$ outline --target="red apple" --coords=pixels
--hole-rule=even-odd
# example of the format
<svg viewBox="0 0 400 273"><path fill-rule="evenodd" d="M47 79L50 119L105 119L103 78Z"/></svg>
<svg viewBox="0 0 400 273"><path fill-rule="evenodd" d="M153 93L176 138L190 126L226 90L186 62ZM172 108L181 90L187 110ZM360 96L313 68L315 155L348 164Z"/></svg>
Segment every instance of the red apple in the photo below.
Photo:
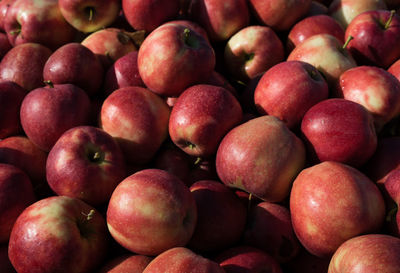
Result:
<svg viewBox="0 0 400 273"><path fill-rule="evenodd" d="M67 130L76 126L88 124L90 102L88 96L83 90L76 86L71 84L60 84L58 85L37 88L26 95L22 103L20 111L21 124L25 133L32 142L44 151L49 151L61 135Z"/></svg>
<svg viewBox="0 0 400 273"><path fill-rule="evenodd" d="M393 75L400 81L400 58L396 60L387 70L387 71Z"/></svg>
<svg viewBox="0 0 400 273"><path fill-rule="evenodd" d="M210 85L195 85L185 90L179 97L172 109L169 121L169 133L172 141L185 152L190 155L202 157L205 156L211 156L215 154L221 140L227 132L235 126L239 124L242 118L242 111L239 103L233 95L229 91L224 88Z"/></svg>
<svg viewBox="0 0 400 273"><path fill-rule="evenodd" d="M58 3L60 11L66 21L70 24L76 29L85 33L92 32L96 31L100 29L108 26L115 21L120 11L120 0L59 0Z"/></svg>
<svg viewBox="0 0 400 273"><path fill-rule="evenodd" d="M18 217L13 227L9 243L9 247L8 251L10 260L16 271L20 273L67 272L91 272L99 266L105 256L107 250L108 238L106 223L103 217L97 210L78 199L62 196L54 196L37 201L25 209Z"/></svg>
<svg viewBox="0 0 400 273"><path fill-rule="evenodd" d="M8 9L12 4L12 3L16 1L17 0L3 0L1 1L0 2L0 30L2 31L6 30L4 28L4 22L6 14Z"/></svg>
<svg viewBox="0 0 400 273"><path fill-rule="evenodd" d="M339 246L347 240L361 234L378 232L383 223L385 215L385 205L382 195L376 185L371 180L358 170L345 164L332 161L327 161L302 170L294 181L290 197L290 208L293 227L298 239L310 253L319 257L328 257L334 253Z"/></svg>
<svg viewBox="0 0 400 273"><path fill-rule="evenodd" d="M45 81L49 81L55 84L64 84L66 83L73 84L81 88L88 93L89 96L93 97L98 93L103 82L103 76L104 72L102 64L96 55L90 50L81 44L79 43L68 43L55 50L47 60L43 69L43 77Z"/></svg>
<svg viewBox="0 0 400 273"><path fill-rule="evenodd" d="M35 43L26 43L24 44L18 45L9 50L0 62L0 79L4 80L13 81L28 91L43 86L43 69L46 62L52 53L50 49L42 45Z"/></svg>
<svg viewBox="0 0 400 273"><path fill-rule="evenodd" d="M186 245L193 234L197 219L197 212L195 200L188 187L177 177L165 171L157 169L145 169L125 178L115 189L110 199L107 211L107 220L108 228L112 236L120 245L137 254L155 256L171 248Z"/></svg>
<svg viewBox="0 0 400 273"><path fill-rule="evenodd" d="M214 50L206 39L195 31L180 24L166 23L150 33L145 39L139 49L138 58L138 63L139 73L143 81L147 87L158 94L166 96L178 96L187 88L192 85L206 80L211 74L214 69L215 63L215 57Z"/></svg>
<svg viewBox="0 0 400 273"><path fill-rule="evenodd" d="M142 273L143 271L153 258L148 256L131 254L127 254L125 255L119 256L107 262L98 272L101 273Z"/></svg>
<svg viewBox="0 0 400 273"><path fill-rule="evenodd" d="M73 41L76 35L76 30L66 21L61 13L57 0L43 0L39 1L25 0L16 0L8 9L4 21L4 28L10 42L13 46L29 42L38 43L53 50L65 44Z"/></svg>
<svg viewBox="0 0 400 273"><path fill-rule="evenodd" d="M105 99L101 109L100 118L100 125L107 133L116 138L121 148L128 163L139 164L148 163L152 158L168 135L168 122L170 114L170 110L166 103L158 96L147 89L140 87L125 87L115 91Z"/></svg>
<svg viewBox="0 0 400 273"><path fill-rule="evenodd" d="M278 117L281 120L290 128L298 126L301 122L308 109L317 103L328 98L329 93L328 86L325 80L318 70L311 64L300 61L288 61L277 64L264 73L257 85L254 94L254 103L259 113L263 115L267 114Z"/></svg>
<svg viewBox="0 0 400 273"><path fill-rule="evenodd" d="M202 36L208 41L209 41L208 35L205 29L197 23L191 20L185 19L178 19L176 20L168 21L168 22L164 24L170 23L175 24L180 24L188 28L192 29ZM181 0L181 2L184 1L188 1L186 0Z"/></svg>
<svg viewBox="0 0 400 273"><path fill-rule="evenodd" d="M305 163L305 149L301 140L293 133L288 128L284 123L277 118L272 116L264 116L252 119L234 128L224 137L219 146L216 156L216 167L218 175L223 183L231 187L241 189L254 195L265 201L278 202L286 198L289 194L292 182L303 167Z"/></svg>
<svg viewBox="0 0 400 273"><path fill-rule="evenodd" d="M367 273L383 272L388 273L395 273L399 271L400 265L400 239L395 237L383 234L368 234L366 235L358 236L343 243L337 250L333 256L329 265L328 273L356 273L360 272Z"/></svg>
<svg viewBox="0 0 400 273"><path fill-rule="evenodd" d="M225 64L230 74L234 76L235 78L246 82L250 79L254 78L256 75L266 71L274 65L284 60L285 57L283 44L275 32L269 26L256 26L252 25L241 29L230 38L225 46L224 57Z"/></svg>
<svg viewBox="0 0 400 273"><path fill-rule="evenodd" d="M9 41L7 35L4 33L0 33L0 60L4 57L7 52L12 48L12 46Z"/></svg>
<svg viewBox="0 0 400 273"><path fill-rule="evenodd" d="M386 207L387 215L385 223L387 229L387 233L395 236L400 237L400 210L398 209L400 204L400 170L394 168L387 176L387 178L380 184L386 203Z"/></svg>

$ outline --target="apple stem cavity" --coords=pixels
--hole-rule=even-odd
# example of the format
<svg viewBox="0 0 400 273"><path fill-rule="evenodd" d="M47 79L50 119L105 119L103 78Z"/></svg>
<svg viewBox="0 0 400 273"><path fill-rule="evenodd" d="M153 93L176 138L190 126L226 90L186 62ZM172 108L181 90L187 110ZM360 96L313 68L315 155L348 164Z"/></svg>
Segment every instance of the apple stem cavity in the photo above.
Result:
<svg viewBox="0 0 400 273"><path fill-rule="evenodd" d="M95 9L92 7L86 7L85 10L85 12L88 16L88 21L92 21L94 17Z"/></svg>
<svg viewBox="0 0 400 273"><path fill-rule="evenodd" d="M391 10L389 19L387 20L384 26L384 29L388 29L389 28L393 18L396 12L395 10Z"/></svg>
<svg viewBox="0 0 400 273"><path fill-rule="evenodd" d="M393 208L387 213L386 220L386 222L391 222L394 217L397 214L398 208L397 206Z"/></svg>
<svg viewBox="0 0 400 273"><path fill-rule="evenodd" d="M196 38L192 35L192 31L188 28L185 28L183 32L183 38L185 45L189 46L188 47L196 49L198 46L198 42Z"/></svg>
<svg viewBox="0 0 400 273"><path fill-rule="evenodd" d="M197 157L194 163L194 165L198 165L201 161L201 157Z"/></svg>
<svg viewBox="0 0 400 273"><path fill-rule="evenodd" d="M83 216L84 215L85 216L87 221L89 221L94 217L95 211L96 210L91 209L88 214L87 214L83 212L81 212Z"/></svg>
<svg viewBox="0 0 400 273"><path fill-rule="evenodd" d="M345 50L350 42L354 37L350 35L347 39L342 47L343 50Z"/></svg>
<svg viewBox="0 0 400 273"><path fill-rule="evenodd" d="M54 83L50 80L47 80L43 81L45 85L49 87L50 88L54 88Z"/></svg>

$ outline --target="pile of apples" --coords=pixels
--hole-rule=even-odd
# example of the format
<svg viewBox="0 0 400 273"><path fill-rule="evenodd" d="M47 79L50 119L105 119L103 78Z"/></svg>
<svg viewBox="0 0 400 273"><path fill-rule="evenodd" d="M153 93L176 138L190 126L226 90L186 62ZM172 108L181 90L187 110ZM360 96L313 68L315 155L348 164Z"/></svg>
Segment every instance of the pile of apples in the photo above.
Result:
<svg viewBox="0 0 400 273"><path fill-rule="evenodd" d="M392 273L400 273L400 213L397 208L400 201L400 0L41 0L1 0L0 5L0 272L37 273L129 272L134 273Z"/></svg>

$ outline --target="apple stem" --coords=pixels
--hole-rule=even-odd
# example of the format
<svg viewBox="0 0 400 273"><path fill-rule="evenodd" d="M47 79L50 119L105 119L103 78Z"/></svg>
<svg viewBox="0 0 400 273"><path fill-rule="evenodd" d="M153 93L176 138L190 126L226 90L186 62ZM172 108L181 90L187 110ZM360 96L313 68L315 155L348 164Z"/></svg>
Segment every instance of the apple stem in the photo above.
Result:
<svg viewBox="0 0 400 273"><path fill-rule="evenodd" d="M252 193L250 193L248 199L248 212L250 210L251 206L252 197Z"/></svg>
<svg viewBox="0 0 400 273"><path fill-rule="evenodd" d="M82 211L82 215L86 216L86 220L88 221L92 219L95 213L95 210L93 209L91 209L88 214L87 214L83 212Z"/></svg>
<svg viewBox="0 0 400 273"><path fill-rule="evenodd" d="M197 157L194 163L194 165L198 165L201 161L201 157Z"/></svg>
<svg viewBox="0 0 400 273"><path fill-rule="evenodd" d="M10 31L10 34L13 35L17 35L21 33L21 29L18 29Z"/></svg>
<svg viewBox="0 0 400 273"><path fill-rule="evenodd" d="M50 80L46 80L45 79L44 84L51 88L54 88L54 85L52 81Z"/></svg>
<svg viewBox="0 0 400 273"><path fill-rule="evenodd" d="M342 49L346 49L349 43L354 37L350 35L345 42L342 48Z"/></svg>
<svg viewBox="0 0 400 273"><path fill-rule="evenodd" d="M101 157L100 153L99 152L95 152L93 156L93 161L96 161L100 159Z"/></svg>
<svg viewBox="0 0 400 273"><path fill-rule="evenodd" d="M387 29L388 29L396 12L395 10L391 10L389 19L387 21L385 24L384 28Z"/></svg>
<svg viewBox="0 0 400 273"><path fill-rule="evenodd" d="M88 14L88 20L91 21L93 20L94 14L95 11L93 7L87 7L86 10Z"/></svg>

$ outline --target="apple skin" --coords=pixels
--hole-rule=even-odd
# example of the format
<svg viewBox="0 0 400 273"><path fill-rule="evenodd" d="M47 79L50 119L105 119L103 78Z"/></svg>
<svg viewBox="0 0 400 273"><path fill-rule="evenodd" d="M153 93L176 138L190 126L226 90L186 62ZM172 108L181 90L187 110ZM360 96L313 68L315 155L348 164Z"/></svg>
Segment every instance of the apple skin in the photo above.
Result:
<svg viewBox="0 0 400 273"><path fill-rule="evenodd" d="M314 35L323 33L332 35L338 39L342 43L344 43L345 30L343 28L334 18L325 14L320 15L310 16L303 19L298 22L291 28L289 32L287 41L286 46L287 51L290 52L299 44L306 40L308 38Z"/></svg>
<svg viewBox="0 0 400 273"><path fill-rule="evenodd" d="M315 162L330 161L335 161L347 164L356 167L363 165L373 154L376 150L378 138L376 133L372 116L365 107L357 103L345 99L335 98L331 98L316 104L307 111L301 123L301 132L311 159Z"/></svg>
<svg viewBox="0 0 400 273"><path fill-rule="evenodd" d="M97 56L90 50L81 44L79 43L67 43L53 52L46 62L43 69L43 80L52 82L54 84L64 84L66 83L73 84L81 88L91 97L95 96L100 90L104 73L103 67Z"/></svg>
<svg viewBox="0 0 400 273"><path fill-rule="evenodd" d="M55 194L78 198L93 206L97 206L107 202L116 186L126 177L126 172L125 161L122 152L115 139L110 135L99 128L90 126L79 126L70 129L62 134L50 151L47 158L46 169L46 175L48 183Z"/></svg>
<svg viewBox="0 0 400 273"><path fill-rule="evenodd" d="M145 30L148 34L161 25L166 22L174 19L178 17L180 9L180 0L153 0L149 1L143 0L122 0L122 9L124 13L125 17L128 22L134 29L139 30Z"/></svg>
<svg viewBox="0 0 400 273"><path fill-rule="evenodd" d="M143 273L157 273L161 272L176 273L183 273L187 272L200 273L225 273L225 271L215 262L207 258L202 257L191 250L187 248L183 247L175 247L170 249L169 249L155 257L144 270Z"/></svg>
<svg viewBox="0 0 400 273"><path fill-rule="evenodd" d="M287 31L308 12L311 4L311 0L296 0L292 1L280 0L250 0L248 1L250 9L254 15L257 20L264 25L268 25L277 31Z"/></svg>
<svg viewBox="0 0 400 273"><path fill-rule="evenodd" d="M300 245L293 230L290 213L288 209L282 205L268 202L260 202L252 207L251 206L248 212L248 216L246 228L244 232L242 244L258 248L266 252L275 260L280 263L286 263L296 257L300 249Z"/></svg>
<svg viewBox="0 0 400 273"><path fill-rule="evenodd" d="M121 148L128 163L133 164L144 164L149 162L155 154L168 135L168 122L170 115L170 110L168 106L160 97L149 90L141 87L131 87L133 86L119 89L115 91L105 99L101 108L100 117L100 127L116 139Z"/></svg>
<svg viewBox="0 0 400 273"><path fill-rule="evenodd" d="M0 243L7 243L9 239L12 228L17 218L24 209L36 201L36 198L34 193L32 184L28 176L20 169L12 165L0 163L0 235Z"/></svg>
<svg viewBox="0 0 400 273"><path fill-rule="evenodd" d="M400 81L400 58L394 62L387 70L387 71L393 75Z"/></svg>
<svg viewBox="0 0 400 273"><path fill-rule="evenodd" d="M171 248L186 245L193 234L197 220L197 210L195 200L188 187L177 177L165 171L157 169L145 169L127 177L118 185L111 196L107 210L107 224L110 233L117 242L127 249L137 254L151 256L155 256Z"/></svg>
<svg viewBox="0 0 400 273"><path fill-rule="evenodd" d="M138 56L138 63L139 73L143 81L148 88L159 95L170 96L178 96L187 88L192 85L205 81L211 74L214 69L216 60L214 50L206 39L195 31L180 24L166 23L153 31L146 37L139 49Z"/></svg>
<svg viewBox="0 0 400 273"><path fill-rule="evenodd" d="M334 253L339 246L347 240L361 234L379 232L385 217L385 204L381 193L375 183L357 169L341 163L332 161L327 161L312 166L301 171L294 182L290 196L290 205L291 217L294 231L302 245L312 254L319 257L328 257Z"/></svg>
<svg viewBox="0 0 400 273"><path fill-rule="evenodd" d="M386 229L386 233L400 238L400 213L399 209L400 201L400 170L396 169L390 172L387 176L386 180L382 181L384 182L377 185L380 186L386 203L386 210L387 212L385 224Z"/></svg>
<svg viewBox="0 0 400 273"><path fill-rule="evenodd" d="M384 234L365 234L367 235L358 236L343 243L336 251L332 258L329 266L328 273L354 273L358 272L369 273L377 272L394 273L398 272L400 265L400 238L395 237Z"/></svg>
<svg viewBox="0 0 400 273"><path fill-rule="evenodd" d="M328 98L329 94L328 86L325 80L319 71L311 64L300 61L286 61L275 65L265 72L259 81L254 92L254 103L259 113L263 115L267 114L278 117L281 120L290 128L298 127L308 109L317 103Z"/></svg>
<svg viewBox="0 0 400 273"><path fill-rule="evenodd" d="M345 33L345 40L350 36L354 37L349 43L347 48L353 56L359 65L371 65L381 67L385 69L394 63L400 56L400 50L397 46L400 42L400 16L394 13L390 23L387 27L385 25L391 16L391 12L387 10L375 10L365 12L355 17L348 26Z"/></svg>
<svg viewBox="0 0 400 273"><path fill-rule="evenodd" d="M282 273L282 270L278 262L273 259L270 255L263 251L254 247L244 246L239 245L231 248L227 248L216 256L214 260L219 263L226 273L261 273L265 272L278 273Z"/></svg>
<svg viewBox="0 0 400 273"><path fill-rule="evenodd" d="M58 3L60 11L66 21L76 29L85 33L93 32L108 26L115 21L121 9L121 5L119 0L59 0Z"/></svg>
<svg viewBox="0 0 400 273"><path fill-rule="evenodd" d="M400 114L400 81L390 73L381 68L373 66L358 66L344 72L339 79L340 88L338 92L340 97L353 101L362 105L373 115L375 125L377 132L381 131L384 125Z"/></svg>
<svg viewBox="0 0 400 273"><path fill-rule="evenodd" d="M19 85L26 90L30 91L36 88L43 86L43 69L46 62L52 53L50 49L42 45L35 43L27 43L15 46L7 52L5 56L1 59L0 66L0 79L5 80L12 81Z"/></svg>
<svg viewBox="0 0 400 273"><path fill-rule="evenodd" d="M143 271L153 258L148 256L131 254L127 254L125 255L119 256L109 261L103 266L99 269L98 273L127 273L125 272L134 273L142 273Z"/></svg>
<svg viewBox="0 0 400 273"><path fill-rule="evenodd" d="M244 231L246 222L247 209L235 193L229 188L220 182L211 180L200 180L191 185L190 190L195 200L198 213L196 228L192 237L188 244L189 249L202 253L212 253L217 251L221 251L238 243Z"/></svg>
<svg viewBox="0 0 400 273"><path fill-rule="evenodd" d="M8 38L5 33L0 33L0 60L4 57L7 52L12 48L12 46L9 41Z"/></svg>
<svg viewBox="0 0 400 273"><path fill-rule="evenodd" d="M349 52L344 48L342 43L334 36L325 33L321 33L312 36L305 40L294 48L289 55L287 59L288 61L295 60L307 62L316 67L324 76L330 89L334 90L337 88L340 75L345 71L349 69L357 66L357 64Z"/></svg>
<svg viewBox="0 0 400 273"><path fill-rule="evenodd" d="M50 48L52 51L59 47L74 40L77 33L75 29L66 21L61 13L57 0L43 0L39 1L25 0L16 0L8 9L4 21L4 28L10 42L13 46L29 42L38 43Z"/></svg>
<svg viewBox="0 0 400 273"><path fill-rule="evenodd" d="M216 158L216 168L218 175L222 182L228 186L246 191L265 201L276 202L282 201L289 195L291 185L294 179L303 167L305 163L305 148L303 142L293 133L288 128L284 123L277 118L272 116L262 116L250 120L237 126L228 132L221 142L217 151Z"/></svg>
<svg viewBox="0 0 400 273"><path fill-rule="evenodd" d="M26 90L25 90L14 82L4 80L0 80L0 116L3 117L0 121L0 139L3 139L7 137L17 135L22 133L22 129L20 121L20 117L19 113L22 102L26 94Z"/></svg>
<svg viewBox="0 0 400 273"><path fill-rule="evenodd" d="M3 33L4 31L4 23L6 14L8 9L16 0L3 0L1 1L0 2L0 29Z"/></svg>
<svg viewBox="0 0 400 273"><path fill-rule="evenodd" d="M207 85L194 85L185 90L178 98L172 109L169 121L169 134L172 141L186 153L193 156L206 157L214 155L221 140L228 131L240 123L242 119L242 111L239 102L229 91L222 87Z"/></svg>
<svg viewBox="0 0 400 273"><path fill-rule="evenodd" d="M227 0L222 2L218 0L195 0L190 2L189 14L189 18L202 26L206 31L210 40L216 43L228 40L230 37L241 29L249 25L250 19L250 14L246 0Z"/></svg>
<svg viewBox="0 0 400 273"><path fill-rule="evenodd" d="M92 272L102 261L107 251L109 237L105 220L103 216L91 206L78 199L62 196L53 196L38 201L29 206L20 214L15 223L11 233L8 252L10 260L16 271L21 273L66 272Z"/></svg>
<svg viewBox="0 0 400 273"><path fill-rule="evenodd" d="M255 25L243 28L233 35L228 41L225 47L224 54L224 58L225 64L230 74L234 76L235 78L246 82L250 79L254 78L256 75L266 71L273 66L277 64L285 59L285 54L283 44L272 28L265 26L253 26Z"/></svg>

